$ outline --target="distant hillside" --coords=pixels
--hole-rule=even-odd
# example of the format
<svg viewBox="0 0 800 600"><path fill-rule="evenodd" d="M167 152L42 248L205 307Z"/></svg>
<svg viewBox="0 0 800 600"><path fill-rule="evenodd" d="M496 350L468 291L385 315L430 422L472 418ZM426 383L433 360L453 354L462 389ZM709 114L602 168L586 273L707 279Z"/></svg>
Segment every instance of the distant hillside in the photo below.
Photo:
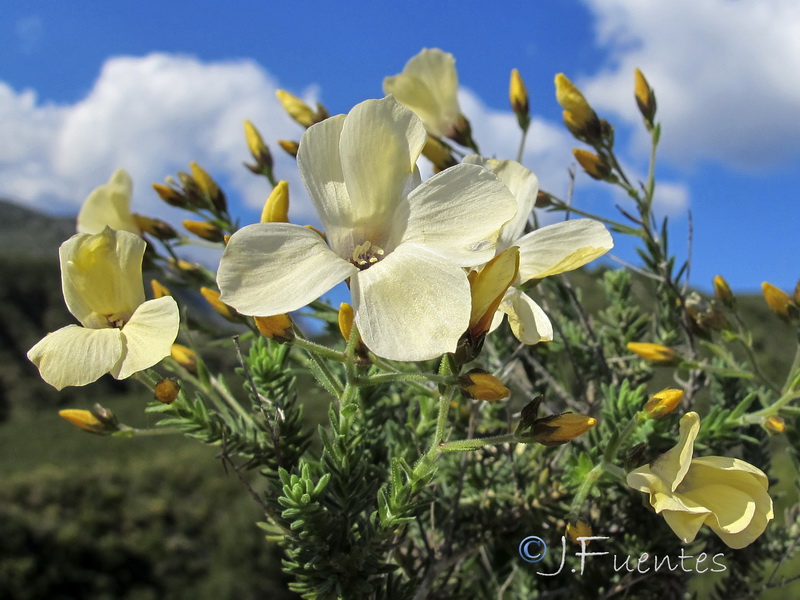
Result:
<svg viewBox="0 0 800 600"><path fill-rule="evenodd" d="M7 256L50 257L57 257L57 250L60 244L75 233L75 217L52 217L0 198L0 255Z"/></svg>

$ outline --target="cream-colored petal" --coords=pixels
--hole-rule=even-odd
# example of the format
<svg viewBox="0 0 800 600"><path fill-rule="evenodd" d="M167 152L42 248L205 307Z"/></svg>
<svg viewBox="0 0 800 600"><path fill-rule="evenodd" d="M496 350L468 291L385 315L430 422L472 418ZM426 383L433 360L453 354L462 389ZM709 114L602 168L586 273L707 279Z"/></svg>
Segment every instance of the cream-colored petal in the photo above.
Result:
<svg viewBox="0 0 800 600"><path fill-rule="evenodd" d="M521 251L520 274L520 282L536 279L576 269L601 256L613 247L613 241L610 234L602 223L589 219L578 219L558 223L541 228L522 237L513 244L519 246Z"/></svg>
<svg viewBox="0 0 800 600"><path fill-rule="evenodd" d="M728 457L709 456L693 458L690 471L687 475L687 480L691 477L705 483L727 483L733 481L752 482L753 485L758 485L761 489L766 490L769 484L766 474L756 467L742 460Z"/></svg>
<svg viewBox="0 0 800 600"><path fill-rule="evenodd" d="M352 217L355 227L365 229L365 238L379 245L384 244L394 226L403 226L392 219L396 208L407 192L407 184L415 172L417 160L426 140L424 127L417 116L390 97L379 100L368 100L355 106L347 116L342 128L339 146L342 172L350 200Z"/></svg>
<svg viewBox="0 0 800 600"><path fill-rule="evenodd" d="M170 354L171 348L177 336L180 322L179 309L174 299L170 295L147 301L140 305L122 330L122 336L124 340L124 350L121 358L110 372L116 379L124 379L135 373L151 367Z"/></svg>
<svg viewBox="0 0 800 600"><path fill-rule="evenodd" d="M773 517L772 511L766 514L756 509L752 519L749 524L745 528L738 532L732 533L721 527L710 517L706 519L706 523L720 538L726 545L733 549L740 549L745 547L753 542L764 533L769 522Z"/></svg>
<svg viewBox="0 0 800 600"><path fill-rule="evenodd" d="M366 345L377 355L394 360L407 361L428 360L455 351L458 340L467 329L470 312L470 288L464 271L437 254L414 244L403 244L381 261L361 272L350 281L358 329Z"/></svg>
<svg viewBox="0 0 800 600"><path fill-rule="evenodd" d="M77 234L62 244L59 250L62 276L62 290L67 306L72 314L87 327L94 328L107 327L107 322L126 321L137 307L144 301L144 291L141 272L142 261L146 244L140 237L129 232L112 230L108 227L98 234Z"/></svg>
<svg viewBox="0 0 800 600"><path fill-rule="evenodd" d="M507 315L510 327L519 341L525 344L531 345L541 342L553 341L553 331L551 322L540 306L526 294L513 287L506 292L505 298L497 309Z"/></svg>
<svg viewBox="0 0 800 600"><path fill-rule="evenodd" d="M527 168L515 161L510 160L500 161L493 159L488 159L472 153L462 161L467 164L476 164L487 169L497 176L509 189L517 202L517 211L514 217L502 227L497 243L497 253L501 252L511 246L522 236L530 215L534 208L539 187L538 177Z"/></svg>
<svg viewBox="0 0 800 600"><path fill-rule="evenodd" d="M709 521L729 533L738 533L745 529L751 523L756 511L756 504L754 499L747 493L731 486L714 484L715 485L706 485L690 490L682 491L681 495L688 500L700 506L707 508L712 514Z"/></svg>
<svg viewBox="0 0 800 600"><path fill-rule="evenodd" d="M665 510L661 514L672 531L685 543L691 543L695 538L699 530L707 517L707 513L703 512L695 513Z"/></svg>
<svg viewBox="0 0 800 600"><path fill-rule="evenodd" d="M334 249L338 249L340 237L347 236L354 222L350 200L344 180L339 153L339 146L342 129L345 121L345 115L338 115L329 118L308 128L302 137L297 156L298 170L319 216L330 244Z"/></svg>
<svg viewBox="0 0 800 600"><path fill-rule="evenodd" d="M220 300L246 315L269 316L296 310L306 305L358 271L353 264L338 257L313 230L296 225L282 223L253 224L243 228L230 238L220 262L217 279L221 294Z"/></svg>
<svg viewBox="0 0 800 600"><path fill-rule="evenodd" d="M644 465L628 473L626 478L626 482L628 486L641 492L649 493L662 492L667 491L664 483L657 475L652 472L649 465Z"/></svg>
<svg viewBox="0 0 800 600"><path fill-rule="evenodd" d="M692 458L693 445L700 428L700 420L697 412L688 412L680 419L680 437L678 443L671 449L659 457L650 464L652 472L662 479L670 490L674 492L683 479L689 469Z"/></svg>
<svg viewBox="0 0 800 600"><path fill-rule="evenodd" d="M460 116L460 110L457 99L458 81L454 56L437 49L423 49L420 53L408 61L401 74L385 78L383 84L384 93L393 95L400 103L414 111L422 120L429 133L438 137L445 137L452 133L453 126Z"/></svg>
<svg viewBox="0 0 800 600"><path fill-rule="evenodd" d="M123 343L120 330L114 328L108 329L89 329L74 325L70 325L47 335L31 349L26 356L38 367L42 379L59 390L68 386L82 386L95 381L113 368L123 352Z"/></svg>
<svg viewBox="0 0 800 600"><path fill-rule="evenodd" d="M486 262L495 256L495 242L500 229L516 213L516 202L507 187L495 176L486 170L475 165L457 165L434 176L415 189L408 197L408 204L401 206L399 212L408 210L408 222L403 241L420 245L430 249L463 267L475 266ZM403 219L398 213L397 220Z"/></svg>
<svg viewBox="0 0 800 600"><path fill-rule="evenodd" d="M77 220L77 232L82 233L100 233L107 226L113 229L127 231L139 236L141 232L131 213L130 207L132 191L132 181L125 169L118 169L111 177L107 183L97 187L89 195L82 205Z"/></svg>

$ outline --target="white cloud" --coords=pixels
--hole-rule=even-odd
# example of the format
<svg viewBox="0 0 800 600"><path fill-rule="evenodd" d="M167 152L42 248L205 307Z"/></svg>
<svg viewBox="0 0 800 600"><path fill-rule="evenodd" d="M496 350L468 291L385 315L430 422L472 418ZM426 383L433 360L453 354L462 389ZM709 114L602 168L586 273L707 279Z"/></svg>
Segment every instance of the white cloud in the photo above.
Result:
<svg viewBox="0 0 800 600"><path fill-rule="evenodd" d="M585 0L596 16L596 31L599 44L610 51L607 67L592 77L578 81L593 105L601 111L613 111L633 122L639 122L632 94L634 68L640 67L656 91L659 107L659 118L664 124L662 152L675 162L689 164L702 159L717 160L737 168L754 169L784 166L800 154L800 120L795 118L800 90L800 35L800 3L795 0L672 0L668 2L634 0Z"/></svg>
<svg viewBox="0 0 800 600"><path fill-rule="evenodd" d="M15 142L0 148L0 195L45 209L75 212L90 189L104 182L119 165L129 170L135 181L134 204L138 212L163 215L166 209L149 186L178 170L187 170L189 161L197 161L250 206L260 208L269 190L268 183L245 170L241 163L250 159L244 138L243 121L249 118L261 131L276 158L276 175L290 181L293 193L302 191L294 162L274 142L278 139L299 139L302 129L287 117L274 95L277 83L262 67L250 60L205 63L188 56L153 54L142 57L109 57L88 96L73 105L40 104L31 90L16 92L0 81L0 138ZM292 208L293 216L301 217L310 212L308 202L297 202Z"/></svg>

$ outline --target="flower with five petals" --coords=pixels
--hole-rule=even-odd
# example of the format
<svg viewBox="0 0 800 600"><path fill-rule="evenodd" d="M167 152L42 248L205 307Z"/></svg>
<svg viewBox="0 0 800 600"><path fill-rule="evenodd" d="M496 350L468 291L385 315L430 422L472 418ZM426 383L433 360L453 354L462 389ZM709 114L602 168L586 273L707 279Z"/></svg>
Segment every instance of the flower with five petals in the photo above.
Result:
<svg viewBox="0 0 800 600"><path fill-rule="evenodd" d="M326 240L313 230L289 223L262 223L248 226L231 236L220 263L218 278L221 300L245 315L275 315L299 309L343 281L349 280L356 323L365 344L378 355L393 360L426 360L454 350L470 318L470 288L464 268L484 263L494 256L494 245L501 226L514 215L515 203L507 188L491 173L474 165L456 165L421 184L416 162L427 139L421 120L413 113L389 97L379 100L368 100L354 107L348 115L338 115L310 127L303 136L297 158L299 170L325 230Z"/></svg>

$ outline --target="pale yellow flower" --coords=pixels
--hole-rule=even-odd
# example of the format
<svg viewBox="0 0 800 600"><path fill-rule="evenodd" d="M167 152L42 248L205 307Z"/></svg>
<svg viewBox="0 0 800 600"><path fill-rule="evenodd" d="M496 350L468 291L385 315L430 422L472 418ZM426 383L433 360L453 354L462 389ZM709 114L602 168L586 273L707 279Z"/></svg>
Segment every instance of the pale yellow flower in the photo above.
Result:
<svg viewBox="0 0 800 600"><path fill-rule="evenodd" d="M454 135L456 126L459 122L461 113L457 98L458 81L454 56L439 49L423 49L420 53L409 60L400 74L385 78L383 84L384 93L393 95L397 101L411 110L421 119L428 133L437 137L448 137Z"/></svg>
<svg viewBox="0 0 800 600"><path fill-rule="evenodd" d="M773 517L773 504L768 492L768 479L762 471L739 459L712 456L692 459L694 441L700 429L700 420L697 413L689 412L682 417L680 423L680 438L676 446L652 462L629 473L626 480L630 487L649 494L652 507L665 518L668 525L684 543L692 543L702 525L708 525L730 548L739 549L750 544L764 532L768 523Z"/></svg>
<svg viewBox="0 0 800 600"><path fill-rule="evenodd" d="M68 386L80 386L93 382L107 372L119 380L154 365L170 353L170 347L178 333L179 313L177 305L171 295L145 302L141 268L146 242L132 233L113 230L107 227L99 234L77 234L62 244L59 251L62 275L62 287L67 307L83 326L70 325L47 335L28 352L28 357L38 368L43 379L58 389Z"/></svg>
<svg viewBox="0 0 800 600"><path fill-rule="evenodd" d="M115 230L124 231L140 235L141 229L130 209L132 189L132 180L129 174L123 169L117 169L108 182L95 188L85 200L79 212L77 220L77 233L101 233L106 226Z"/></svg>

